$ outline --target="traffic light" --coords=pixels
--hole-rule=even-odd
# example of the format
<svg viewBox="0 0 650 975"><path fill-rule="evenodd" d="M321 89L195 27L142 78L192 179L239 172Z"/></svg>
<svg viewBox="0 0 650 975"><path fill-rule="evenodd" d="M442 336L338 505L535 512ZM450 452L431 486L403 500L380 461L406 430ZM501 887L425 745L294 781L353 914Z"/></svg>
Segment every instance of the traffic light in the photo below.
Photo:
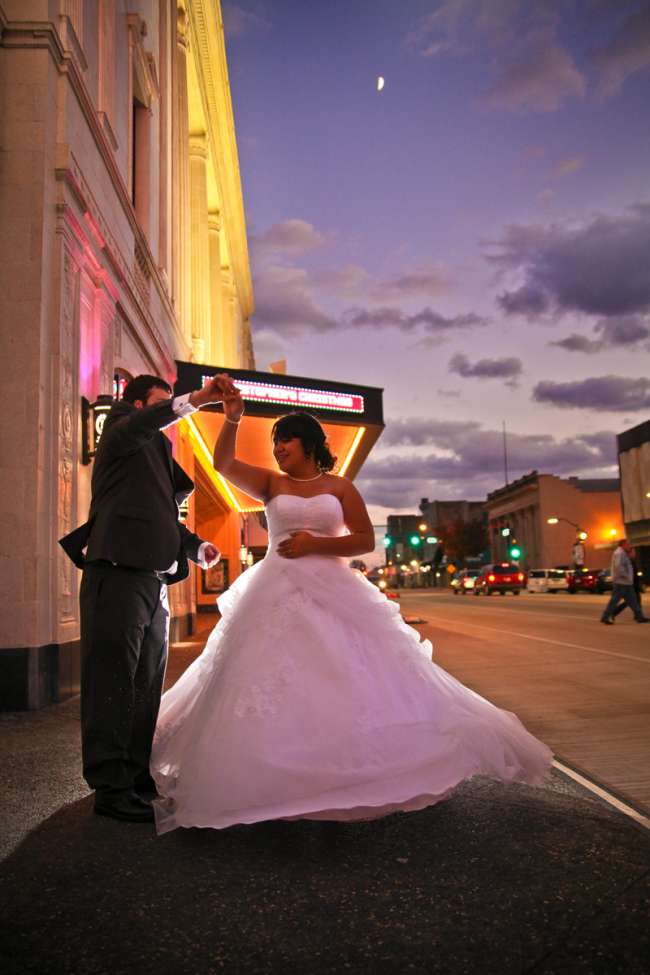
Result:
<svg viewBox="0 0 650 975"><path fill-rule="evenodd" d="M413 546L419 546L421 543L421 539L419 535L411 535L409 539L410 544Z"/></svg>
<svg viewBox="0 0 650 975"><path fill-rule="evenodd" d="M514 537L509 547L509 556L511 559L516 561L520 559L522 555L522 548Z"/></svg>
<svg viewBox="0 0 650 975"><path fill-rule="evenodd" d="M393 539L388 535L385 535L383 541L385 548L389 548L393 543Z"/></svg>

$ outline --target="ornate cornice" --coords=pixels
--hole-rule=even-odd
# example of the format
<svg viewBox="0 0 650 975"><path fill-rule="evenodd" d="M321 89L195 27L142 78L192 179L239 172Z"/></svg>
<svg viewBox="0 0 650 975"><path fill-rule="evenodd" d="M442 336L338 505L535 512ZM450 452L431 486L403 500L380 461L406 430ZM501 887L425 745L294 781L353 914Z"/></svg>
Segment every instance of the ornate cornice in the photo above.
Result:
<svg viewBox="0 0 650 975"><path fill-rule="evenodd" d="M110 143L86 86L75 55L64 48L55 26L49 22L8 21L3 28L0 43L3 47L47 50L60 73L66 75L82 111L85 120L110 177L117 201L128 221L134 238L134 246L144 258L151 281L156 290L173 329L173 336L179 349L189 350L171 302L166 281L151 252L148 241L140 226ZM63 180L79 195L76 188L82 185L87 188L79 198L92 199L88 185L81 175L81 169L70 150L71 163L57 161L57 178ZM125 281L132 280L131 272L124 273L121 269L129 267L116 246L110 252L110 259ZM93 217L99 225L105 225L99 209L96 205ZM146 314L141 306L141 298L134 301L141 314ZM65 146L59 146L59 151L65 151ZM107 230L106 240L111 239Z"/></svg>

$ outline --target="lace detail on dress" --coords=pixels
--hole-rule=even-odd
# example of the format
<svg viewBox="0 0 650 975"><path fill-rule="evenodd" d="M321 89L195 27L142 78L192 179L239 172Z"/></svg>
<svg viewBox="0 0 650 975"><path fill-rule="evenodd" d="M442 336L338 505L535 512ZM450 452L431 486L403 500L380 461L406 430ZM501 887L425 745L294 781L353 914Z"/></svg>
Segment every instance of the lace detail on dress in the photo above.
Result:
<svg viewBox="0 0 650 975"><path fill-rule="evenodd" d="M260 683L253 684L243 690L235 701L234 714L239 718L260 718L277 715L281 705L289 700L288 691L293 682L296 671L295 667L285 662L276 672Z"/></svg>

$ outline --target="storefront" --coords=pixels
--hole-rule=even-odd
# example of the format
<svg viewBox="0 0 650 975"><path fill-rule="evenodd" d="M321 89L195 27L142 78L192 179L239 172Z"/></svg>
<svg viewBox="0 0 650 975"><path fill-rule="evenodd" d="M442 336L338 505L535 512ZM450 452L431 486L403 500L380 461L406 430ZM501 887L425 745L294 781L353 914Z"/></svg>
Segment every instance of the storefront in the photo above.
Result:
<svg viewBox="0 0 650 975"><path fill-rule="evenodd" d="M337 457L336 474L354 479L383 429L382 389L269 373L229 369L242 393L247 408L238 437L238 452L241 459L257 466L275 468L271 440L272 426L278 417L293 410L305 410L318 418L325 430L332 453ZM188 525L200 535L218 546L222 553L220 564L210 571L197 570L195 577L195 596L197 612L216 610L216 598L240 573L264 555L267 541L263 504L228 483L214 468L212 462L213 450L224 420L221 408L216 406L196 413L180 423L174 435L178 459L193 477L196 489L190 501L187 517ZM219 367L178 361L175 393L179 395L197 388L210 376L223 370Z"/></svg>

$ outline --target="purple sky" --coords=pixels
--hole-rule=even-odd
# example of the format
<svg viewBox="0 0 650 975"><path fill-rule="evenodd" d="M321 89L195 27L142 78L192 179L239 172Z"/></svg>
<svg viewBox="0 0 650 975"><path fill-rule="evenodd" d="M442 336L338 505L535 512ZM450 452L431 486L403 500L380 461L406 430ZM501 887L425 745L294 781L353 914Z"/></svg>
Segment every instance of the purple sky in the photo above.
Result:
<svg viewBox="0 0 650 975"><path fill-rule="evenodd" d="M503 482L501 423L507 421L511 478L537 467L544 472L595 477L615 475L615 433L649 418L650 407L650 3L619 0L240 0L223 6L257 309L253 322L258 369L286 357L290 373L383 386L387 428L357 480L377 522L389 511L416 510L420 497L480 499ZM384 91L375 90L379 74L386 79Z"/></svg>

